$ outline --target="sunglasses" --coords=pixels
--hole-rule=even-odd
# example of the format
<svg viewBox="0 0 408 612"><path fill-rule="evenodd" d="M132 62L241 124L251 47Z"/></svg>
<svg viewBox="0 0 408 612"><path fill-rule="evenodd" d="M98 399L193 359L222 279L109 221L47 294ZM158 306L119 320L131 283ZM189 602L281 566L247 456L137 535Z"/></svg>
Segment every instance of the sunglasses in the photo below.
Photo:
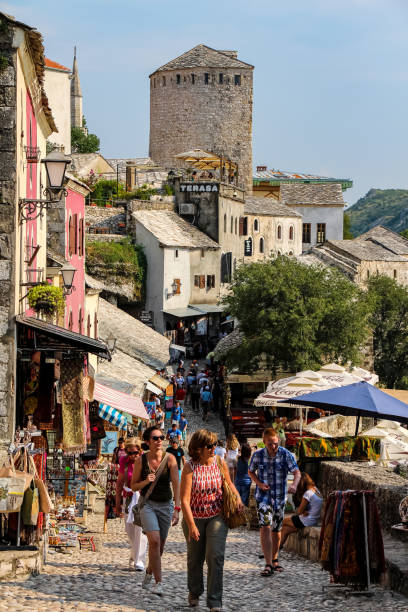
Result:
<svg viewBox="0 0 408 612"><path fill-rule="evenodd" d="M151 439L156 442L160 440L163 441L165 440L165 436L163 435L159 436L151 436Z"/></svg>
<svg viewBox="0 0 408 612"><path fill-rule="evenodd" d="M207 444L206 447L208 450L212 450L213 448L217 446L217 443L213 443L211 444Z"/></svg>
<svg viewBox="0 0 408 612"><path fill-rule="evenodd" d="M127 451L127 455L139 455L140 453L140 451Z"/></svg>

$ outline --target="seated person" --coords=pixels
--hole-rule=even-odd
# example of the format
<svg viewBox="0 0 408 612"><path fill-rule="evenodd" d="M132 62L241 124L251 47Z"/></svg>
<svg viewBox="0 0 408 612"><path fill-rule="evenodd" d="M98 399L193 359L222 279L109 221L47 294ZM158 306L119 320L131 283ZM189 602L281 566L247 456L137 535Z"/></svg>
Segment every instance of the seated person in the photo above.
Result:
<svg viewBox="0 0 408 612"><path fill-rule="evenodd" d="M282 548L289 534L294 532L307 526L313 526L318 524L320 518L321 508L323 502L323 498L310 476L306 473L302 471L300 481L296 493L302 500L297 510L297 513L285 518L284 517L280 547Z"/></svg>

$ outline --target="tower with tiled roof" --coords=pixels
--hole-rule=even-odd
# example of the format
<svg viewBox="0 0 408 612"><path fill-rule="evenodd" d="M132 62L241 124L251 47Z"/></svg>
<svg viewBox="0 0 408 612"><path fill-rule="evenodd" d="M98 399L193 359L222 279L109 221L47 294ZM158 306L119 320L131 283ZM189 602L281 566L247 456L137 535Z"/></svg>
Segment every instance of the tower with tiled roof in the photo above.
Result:
<svg viewBox="0 0 408 612"><path fill-rule="evenodd" d="M160 165L169 168L176 167L175 155L191 149L204 149L229 159L238 164L239 181L249 193L252 189L252 111L253 89L253 66L238 59L236 51L218 51L201 44L154 71L150 76L150 157Z"/></svg>
<svg viewBox="0 0 408 612"><path fill-rule="evenodd" d="M71 126L83 128L83 99L80 82L78 68L76 53L76 47L74 47L74 53L73 66L71 80Z"/></svg>

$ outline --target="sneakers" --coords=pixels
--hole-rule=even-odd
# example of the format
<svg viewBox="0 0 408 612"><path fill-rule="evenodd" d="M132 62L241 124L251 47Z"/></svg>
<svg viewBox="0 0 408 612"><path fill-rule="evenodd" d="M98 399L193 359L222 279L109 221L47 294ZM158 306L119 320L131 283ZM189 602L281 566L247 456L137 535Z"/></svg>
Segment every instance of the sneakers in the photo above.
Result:
<svg viewBox="0 0 408 612"><path fill-rule="evenodd" d="M150 592L153 594L160 596L162 596L163 592L163 587L161 582L155 582L155 584L151 587Z"/></svg>
<svg viewBox="0 0 408 612"><path fill-rule="evenodd" d="M197 607L199 603L199 598L194 595L190 593L188 595L188 603L190 607Z"/></svg>
<svg viewBox="0 0 408 612"><path fill-rule="evenodd" d="M152 578L152 574L150 574L146 572L143 579L142 584L142 588L145 589L149 589L151 585Z"/></svg>
<svg viewBox="0 0 408 612"><path fill-rule="evenodd" d="M139 564L134 564L134 570L138 572L143 572L145 568L143 563L137 563Z"/></svg>

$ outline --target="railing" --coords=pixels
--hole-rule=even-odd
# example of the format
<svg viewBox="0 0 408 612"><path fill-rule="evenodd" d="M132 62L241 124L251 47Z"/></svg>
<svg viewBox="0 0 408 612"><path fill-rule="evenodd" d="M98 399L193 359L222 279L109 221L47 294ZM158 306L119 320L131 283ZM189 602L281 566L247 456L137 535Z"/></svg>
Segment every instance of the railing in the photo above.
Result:
<svg viewBox="0 0 408 612"><path fill-rule="evenodd" d="M40 156L41 152L39 147L25 146L26 160L29 163L38 163Z"/></svg>

